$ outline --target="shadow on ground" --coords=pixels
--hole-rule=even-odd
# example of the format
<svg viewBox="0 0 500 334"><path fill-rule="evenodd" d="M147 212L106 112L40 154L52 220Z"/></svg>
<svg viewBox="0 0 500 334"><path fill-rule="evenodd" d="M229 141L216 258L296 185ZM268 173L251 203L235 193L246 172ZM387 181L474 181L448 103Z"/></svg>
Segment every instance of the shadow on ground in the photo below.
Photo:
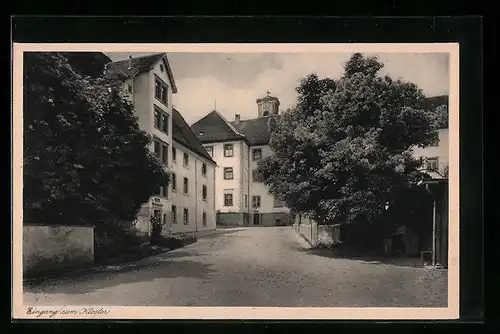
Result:
<svg viewBox="0 0 500 334"><path fill-rule="evenodd" d="M187 257L194 257L204 255L195 251L177 250L172 251L133 261L108 264L96 264L95 266L78 270L70 270L66 272L56 273L49 273L28 279L23 283L26 288L35 288L49 284L56 284L69 281L82 282L106 275L116 275L142 270L155 270L156 268L168 265L169 262L173 262L180 258Z"/></svg>
<svg viewBox="0 0 500 334"><path fill-rule="evenodd" d="M245 230L241 228L223 228L223 229L212 231L206 234L203 234L198 237L200 239L205 239L218 237L218 236L231 234Z"/></svg>
<svg viewBox="0 0 500 334"><path fill-rule="evenodd" d="M339 249L317 248L310 249L304 250L307 254L324 257L336 259L344 259L353 260L369 264L385 264L405 267L420 268L424 267L419 258L400 256L388 256L364 254L350 250Z"/></svg>
<svg viewBox="0 0 500 334"><path fill-rule="evenodd" d="M97 273L89 273L83 276L76 277L68 275L55 279L25 283L24 286L25 292L38 292L51 293L52 287L57 293L76 294L88 293L97 290L122 284L142 282L165 278L207 278L209 274L213 272L209 265L199 262L188 260L173 260L163 259L164 260L153 263L131 264L127 266L108 266L108 271L101 271Z"/></svg>

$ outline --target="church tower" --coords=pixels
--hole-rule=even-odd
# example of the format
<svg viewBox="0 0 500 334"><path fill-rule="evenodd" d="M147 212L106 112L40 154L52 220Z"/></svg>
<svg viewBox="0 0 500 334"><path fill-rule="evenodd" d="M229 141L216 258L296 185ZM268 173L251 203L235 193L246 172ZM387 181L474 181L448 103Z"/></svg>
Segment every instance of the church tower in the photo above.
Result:
<svg viewBox="0 0 500 334"><path fill-rule="evenodd" d="M260 98L256 100L258 107L258 117L264 117L278 114L280 102L278 98L270 95L271 94L268 90L265 97Z"/></svg>

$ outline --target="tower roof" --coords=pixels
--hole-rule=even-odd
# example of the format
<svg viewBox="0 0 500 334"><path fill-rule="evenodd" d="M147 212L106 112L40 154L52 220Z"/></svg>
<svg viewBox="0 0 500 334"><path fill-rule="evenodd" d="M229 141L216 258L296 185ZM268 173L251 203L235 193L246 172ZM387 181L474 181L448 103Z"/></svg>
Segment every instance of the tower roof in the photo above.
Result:
<svg viewBox="0 0 500 334"><path fill-rule="evenodd" d="M272 96L269 90L266 92L266 96L256 99L256 101L257 103L265 101L276 101L279 106L280 102L278 98L274 96Z"/></svg>

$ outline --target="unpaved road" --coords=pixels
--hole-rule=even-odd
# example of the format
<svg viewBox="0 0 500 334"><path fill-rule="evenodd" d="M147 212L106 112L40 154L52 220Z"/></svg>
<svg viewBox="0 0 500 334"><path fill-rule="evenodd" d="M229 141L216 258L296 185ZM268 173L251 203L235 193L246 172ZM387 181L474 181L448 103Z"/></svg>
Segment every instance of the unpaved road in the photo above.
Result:
<svg viewBox="0 0 500 334"><path fill-rule="evenodd" d="M349 307L447 307L447 286L446 271L366 262L357 260L332 258L308 250L304 243L290 227L226 229L201 237L198 242L189 246L130 264L75 278L63 278L33 285L26 285L24 289L24 305L94 305L153 306L222 306Z"/></svg>

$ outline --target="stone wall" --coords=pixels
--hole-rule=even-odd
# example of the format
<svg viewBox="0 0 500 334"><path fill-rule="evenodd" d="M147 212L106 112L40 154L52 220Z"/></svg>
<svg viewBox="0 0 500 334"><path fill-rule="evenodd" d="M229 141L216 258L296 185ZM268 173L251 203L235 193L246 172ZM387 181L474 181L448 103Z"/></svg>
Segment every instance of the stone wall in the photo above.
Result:
<svg viewBox="0 0 500 334"><path fill-rule="evenodd" d="M298 214L295 219L294 230L303 237L313 246L317 246L321 245L328 246L340 243L341 242L340 233L340 225L319 225L313 220L306 216L300 217Z"/></svg>
<svg viewBox="0 0 500 334"><path fill-rule="evenodd" d="M288 213L275 212L277 213L258 213L260 218L259 217L260 224L254 226L254 217L255 213L244 213L240 212L230 213L221 213L223 212L217 214L217 226L248 226L263 227L276 226L291 225L291 219Z"/></svg>
<svg viewBox="0 0 500 334"><path fill-rule="evenodd" d="M93 263L94 259L94 228L87 226L59 226L37 225L24 225L23 230L23 274L28 276L41 272L82 266Z"/></svg>
<svg viewBox="0 0 500 334"><path fill-rule="evenodd" d="M290 215L287 213L283 213L278 212L274 213L261 213L261 225L259 226L277 226L290 225L291 221Z"/></svg>
<svg viewBox="0 0 500 334"><path fill-rule="evenodd" d="M216 225L219 226L244 226L244 217L243 213L239 212L229 213L224 213L222 212L217 214L216 221Z"/></svg>

